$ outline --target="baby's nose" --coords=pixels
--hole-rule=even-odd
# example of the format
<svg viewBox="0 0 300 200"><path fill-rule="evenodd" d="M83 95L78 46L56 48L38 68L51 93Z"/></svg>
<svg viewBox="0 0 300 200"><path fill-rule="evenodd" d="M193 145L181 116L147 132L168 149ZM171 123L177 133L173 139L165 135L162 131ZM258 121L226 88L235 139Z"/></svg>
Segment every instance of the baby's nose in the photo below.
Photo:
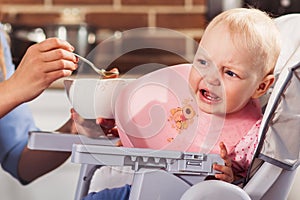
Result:
<svg viewBox="0 0 300 200"><path fill-rule="evenodd" d="M222 85L221 84L220 80L218 79L220 78L214 77L206 77L205 80L209 85L218 86Z"/></svg>
<svg viewBox="0 0 300 200"><path fill-rule="evenodd" d="M210 70L212 69L206 71L204 79L207 84L215 86L219 86L221 85L220 76L217 70Z"/></svg>

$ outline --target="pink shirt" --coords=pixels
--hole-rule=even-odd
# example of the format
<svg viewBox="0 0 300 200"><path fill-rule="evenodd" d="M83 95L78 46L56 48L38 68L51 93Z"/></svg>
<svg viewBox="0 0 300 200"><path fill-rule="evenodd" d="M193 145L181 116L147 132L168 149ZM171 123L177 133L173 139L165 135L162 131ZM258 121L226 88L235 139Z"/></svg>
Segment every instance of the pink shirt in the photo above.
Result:
<svg viewBox="0 0 300 200"><path fill-rule="evenodd" d="M255 101L250 101L243 109L234 114L229 117L228 116L222 120L216 120L214 121L210 115L202 112L201 115L201 119L197 122L200 124L197 135L195 139L197 144L202 144L200 148L195 145L191 146L188 150L192 152L204 152L216 154L219 154L219 144L222 140L226 146L229 155L232 161L235 174L243 176L246 176L246 173L253 158L258 142L258 132L260 127L261 119L261 114L259 104ZM214 144L211 144L207 149L201 150L208 143L205 139L209 134L214 132L214 129L217 129L219 136L216 140L213 140ZM200 128L204 126L206 128L205 132ZM207 130L207 128L211 129L213 130ZM223 126L219 125L223 123Z"/></svg>

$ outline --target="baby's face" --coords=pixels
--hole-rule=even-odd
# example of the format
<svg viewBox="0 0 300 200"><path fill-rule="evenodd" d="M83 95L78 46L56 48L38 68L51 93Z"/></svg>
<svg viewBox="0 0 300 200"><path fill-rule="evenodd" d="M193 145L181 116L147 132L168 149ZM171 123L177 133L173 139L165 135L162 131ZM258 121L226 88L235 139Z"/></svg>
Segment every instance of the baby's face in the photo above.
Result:
<svg viewBox="0 0 300 200"><path fill-rule="evenodd" d="M221 112L232 113L241 109L246 105L257 89L262 79L261 71L252 66L253 60L252 55L247 51L243 45L238 46L239 42L234 43L232 39L229 31L225 25L218 25L213 28L205 32L200 43L198 51L194 59L193 68L191 72L190 79L191 86L196 94L198 101L201 110L208 113ZM201 52L201 48L205 50L208 56L204 56Z"/></svg>

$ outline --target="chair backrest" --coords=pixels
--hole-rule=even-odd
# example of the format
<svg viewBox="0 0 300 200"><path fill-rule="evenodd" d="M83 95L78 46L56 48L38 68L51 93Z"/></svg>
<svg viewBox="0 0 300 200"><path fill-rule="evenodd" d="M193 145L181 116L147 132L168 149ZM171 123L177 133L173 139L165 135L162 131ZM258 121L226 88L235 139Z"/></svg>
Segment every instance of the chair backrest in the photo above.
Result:
<svg viewBox="0 0 300 200"><path fill-rule="evenodd" d="M300 107L298 106L300 98L300 27L296 25L300 24L300 14L290 14L274 19L281 33L282 39L282 49L275 69L275 73L277 79L274 85L273 90L267 105L262 122L260 133L261 142L258 149L258 157L264 160L285 169L290 170L296 169L299 164L300 140Z"/></svg>
<svg viewBox="0 0 300 200"><path fill-rule="evenodd" d="M280 31L282 38L282 48L275 70L275 74L277 78L271 93L264 115L260 131L260 136L261 140L258 146L256 157L260 159L264 162L251 178L250 170L248 176L244 189L253 200L260 199L268 200L275 199L286 199L292 184L292 181L295 176L296 169L299 165L300 145L300 107L298 106L300 98L300 28L298 25L300 22L300 14L290 14L277 18L275 21Z"/></svg>

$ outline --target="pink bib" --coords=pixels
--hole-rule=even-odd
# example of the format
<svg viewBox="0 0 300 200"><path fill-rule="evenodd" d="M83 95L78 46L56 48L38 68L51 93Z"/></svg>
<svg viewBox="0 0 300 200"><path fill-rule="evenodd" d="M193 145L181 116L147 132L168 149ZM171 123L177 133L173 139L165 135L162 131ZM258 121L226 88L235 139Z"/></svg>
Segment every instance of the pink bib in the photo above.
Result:
<svg viewBox="0 0 300 200"><path fill-rule="evenodd" d="M244 109L236 113L226 117L226 119L210 114L204 113L198 108L196 98L189 86L189 74L192 66L189 64L181 64L152 72L132 82L122 90L116 101L115 112L115 118L122 144L126 147L149 148L159 150L159 149L211 153L219 153L218 144L222 140L230 150L245 135L261 116L259 107L256 103L251 101Z"/></svg>

